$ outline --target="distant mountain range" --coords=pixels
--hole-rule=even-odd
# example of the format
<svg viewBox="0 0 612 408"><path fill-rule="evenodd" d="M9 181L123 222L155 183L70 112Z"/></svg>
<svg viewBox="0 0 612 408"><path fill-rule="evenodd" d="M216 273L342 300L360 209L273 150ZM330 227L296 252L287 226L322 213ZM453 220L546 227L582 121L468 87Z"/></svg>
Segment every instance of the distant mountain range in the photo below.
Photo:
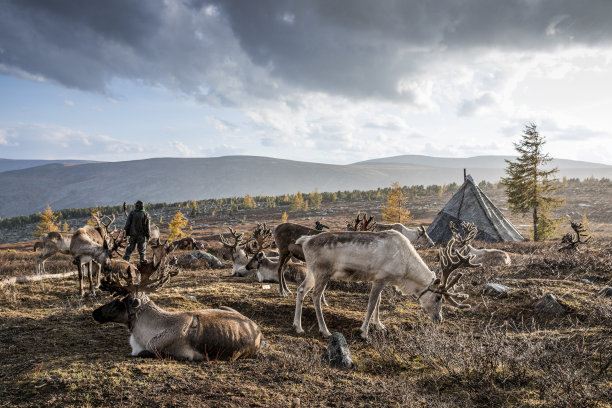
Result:
<svg viewBox="0 0 612 408"><path fill-rule="evenodd" d="M54 163L71 165L76 164L92 163L95 161L73 160L22 160L6 159L0 158L0 173L7 171L18 170L50 164L56 164Z"/></svg>
<svg viewBox="0 0 612 408"><path fill-rule="evenodd" d="M485 180L495 182L504 175L505 159L514 159L506 156L480 156L468 158L445 158L409 155L384 158L346 165L335 165L250 156L229 156L213 158L163 158L118 162L88 162L80 164L70 161L63 161L31 167L32 161L11 160L13 166L22 166L20 170L4 171L0 173L0 218L41 212L48 203L53 210L101 205L118 205L124 201L133 202L140 199L146 202L175 202L195 199L241 197L248 193L252 195L278 195L300 191L309 192L317 188L319 192L357 189L364 190L390 186L396 180L402 185L462 183L464 167L477 181ZM557 159L551 164L559 168L559 177L577 178L600 177L612 178L612 166L586 162ZM0 159L1 166L8 159Z"/></svg>

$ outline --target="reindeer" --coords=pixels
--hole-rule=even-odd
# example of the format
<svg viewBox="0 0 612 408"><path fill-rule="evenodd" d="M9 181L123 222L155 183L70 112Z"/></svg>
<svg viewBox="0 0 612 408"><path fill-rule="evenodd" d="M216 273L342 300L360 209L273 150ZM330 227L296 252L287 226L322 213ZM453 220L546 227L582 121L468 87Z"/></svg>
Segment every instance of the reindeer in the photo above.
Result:
<svg viewBox="0 0 612 408"><path fill-rule="evenodd" d="M303 236L317 235L324 232L297 224L289 223L283 223L274 228L274 238L279 254L279 262L277 271L279 286L279 293L281 297L286 297L291 293L285 281L283 271L287 263L292 256L303 261L305 260L304 255L300 246L296 244L296 240Z"/></svg>
<svg viewBox="0 0 612 408"><path fill-rule="evenodd" d="M247 255L243 247L246 244L243 240L244 233L237 234L230 226L229 229L234 242L232 243L221 234L218 239L227 250L221 257L225 260L231 259L233 263L232 274L231 276L240 276L238 277L246 276L248 272L245 267L249 260Z"/></svg>
<svg viewBox="0 0 612 408"><path fill-rule="evenodd" d="M256 275L259 282L271 282L278 283L278 270L279 262L267 256L262 252L258 252L249 262L246 266L246 269L250 271L257 270ZM287 262L284 271L286 281L299 284L303 281L306 275L306 267L304 263ZM324 306L328 306L328 305L323 294L322 297L322 302Z"/></svg>
<svg viewBox="0 0 612 408"><path fill-rule="evenodd" d="M566 245L562 246L564 247L559 248L559 252L576 250L576 251L580 252L580 245L584 245L588 243L592 237L587 234L587 230L582 223L571 221L570 224L571 228L574 230L575 234L569 233L565 234L562 238L561 242ZM584 241L583 238L587 238Z"/></svg>
<svg viewBox="0 0 612 408"><path fill-rule="evenodd" d="M232 308L226 307L188 312L168 312L156 305L146 294L156 291L178 272L172 267L170 262L164 262L163 255L158 261L136 267L125 260L114 260L104 266L106 276L102 282L101 288L114 294L117 298L93 311L93 318L100 323L113 322L126 325L131 333L129 342L132 349L131 355L141 357L161 357L166 356L180 360L200 361L214 359L234 361L239 358L253 357L264 343L262 334L258 326L252 321Z"/></svg>
<svg viewBox="0 0 612 408"><path fill-rule="evenodd" d="M466 248L469 254L473 256L473 262L491 266L498 265L511 265L511 260L509 254L503 251L496 249L488 249L484 248L480 249L473 247L471 244L476 236L478 231L477 227L474 224L464 221L461 225L465 235L465 238L461 236L454 223L451 221L449 225L453 237L461 249Z"/></svg>
<svg viewBox="0 0 612 408"><path fill-rule="evenodd" d="M72 234L63 234L56 231L52 231L41 236L41 240L36 242L34 245L34 251L36 251L38 247L42 248L41 253L37 259L36 270L36 274L40 275L45 273L45 269L44 264L48 258L59 252L60 253L70 255L70 246Z"/></svg>
<svg viewBox="0 0 612 408"><path fill-rule="evenodd" d="M374 318L374 325L381 330L386 329L379 318L380 295L384 287L389 283L403 294L413 294L433 322L442 322L442 299L446 299L451 305L463 309L471 307L467 304L458 302L466 299L468 295L450 292L454 285L458 282L463 274L459 273L449 279L452 272L459 267L478 267L465 252L453 250L454 240L450 241L446 248L440 250L441 278L438 279L421 258L407 238L396 231L391 230L377 233L367 232L332 232L315 236L306 236L297 240L296 244L301 245L307 264L307 275L297 291L296 306L293 325L297 333L304 333L301 323L303 298L314 287L312 295L320 332L325 338L331 335L325 323L321 308L321 297L329 279L353 281L372 281L372 286L366 316L360 330L361 337L367 340L370 320Z"/></svg>
<svg viewBox="0 0 612 408"><path fill-rule="evenodd" d="M390 230L394 230L400 233L410 240L410 242L416 247L432 248L435 244L428 234L423 226L420 226L416 229L411 229L406 227L400 223L394 223L392 224L376 224L372 231L377 232Z"/></svg>
<svg viewBox="0 0 612 408"><path fill-rule="evenodd" d="M79 296L84 297L83 284L83 277L84 275L83 266L86 265L90 289L90 296L95 296L95 292L93 276L96 273L96 286L99 286L100 280L100 268L98 264L104 264L109 261L114 251L118 249L125 239L125 235L120 232L118 238L113 238L108 229L115 219L114 214L111 218L107 216L101 218L99 213L93 217L98 224L96 227L88 225L78 229L72 236L70 244L70 253L73 257L74 261L77 266L79 283ZM109 219L108 223L103 222L104 219Z"/></svg>

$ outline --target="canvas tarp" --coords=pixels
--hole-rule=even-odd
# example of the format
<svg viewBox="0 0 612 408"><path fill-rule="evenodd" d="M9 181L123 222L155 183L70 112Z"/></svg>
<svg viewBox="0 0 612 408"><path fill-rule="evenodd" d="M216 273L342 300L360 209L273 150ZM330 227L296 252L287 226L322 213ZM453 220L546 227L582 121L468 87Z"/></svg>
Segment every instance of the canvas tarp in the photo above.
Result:
<svg viewBox="0 0 612 408"><path fill-rule="evenodd" d="M446 205L439 213L427 231L433 241L439 243L447 243L452 237L449 222L453 221L457 227L464 221L475 224L478 229L478 233L475 239L488 242L515 241L524 241L525 239L481 190L475 183L472 177L468 175L460 189L456 192Z"/></svg>

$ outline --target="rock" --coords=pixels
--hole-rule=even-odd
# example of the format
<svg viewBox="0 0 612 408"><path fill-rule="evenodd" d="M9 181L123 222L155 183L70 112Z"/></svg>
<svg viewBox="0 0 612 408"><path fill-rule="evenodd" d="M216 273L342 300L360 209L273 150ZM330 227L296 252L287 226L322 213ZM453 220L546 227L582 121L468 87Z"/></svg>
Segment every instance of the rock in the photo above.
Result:
<svg viewBox="0 0 612 408"><path fill-rule="evenodd" d="M602 289L597 294L601 296L612 297L612 287L606 287Z"/></svg>
<svg viewBox="0 0 612 408"><path fill-rule="evenodd" d="M182 267L189 265L197 260L203 260L208 263L208 267L215 269L220 269L224 267L222 263L214 256L204 251L199 250L185 254L178 258L178 265Z"/></svg>
<svg viewBox="0 0 612 408"><path fill-rule="evenodd" d="M188 298L186 299L193 301L197 301L197 298L194 296L189 295L185 297Z"/></svg>
<svg viewBox="0 0 612 408"><path fill-rule="evenodd" d="M507 296L508 292L509 292L510 288L502 284L494 283L488 283L484 286L483 291L483 293L490 296L499 296L497 297Z"/></svg>
<svg viewBox="0 0 612 408"><path fill-rule="evenodd" d="M540 313L554 315L560 315L566 313L566 308L557 301L553 294L547 294L533 304L535 310Z"/></svg>
<svg viewBox="0 0 612 408"><path fill-rule="evenodd" d="M580 282L584 284L592 284L592 282L590 280L586 279L580 279Z"/></svg>
<svg viewBox="0 0 612 408"><path fill-rule="evenodd" d="M344 369L354 368L354 364L352 360L349 348L345 338L340 332L334 332L330 338L328 347L323 355L323 360L329 363L331 367L335 368Z"/></svg>

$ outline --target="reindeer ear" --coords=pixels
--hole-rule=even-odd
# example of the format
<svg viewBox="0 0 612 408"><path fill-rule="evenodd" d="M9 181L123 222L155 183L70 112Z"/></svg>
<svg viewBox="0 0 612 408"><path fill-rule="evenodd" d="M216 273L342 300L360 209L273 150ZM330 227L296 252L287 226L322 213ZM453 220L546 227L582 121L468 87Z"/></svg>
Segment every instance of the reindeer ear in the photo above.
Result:
<svg viewBox="0 0 612 408"><path fill-rule="evenodd" d="M257 255L257 259L259 260L263 259L264 255L264 253L263 252L259 252Z"/></svg>
<svg viewBox="0 0 612 408"><path fill-rule="evenodd" d="M433 285L439 285L440 281L440 280L441 279L437 278L433 281Z"/></svg>
<svg viewBox="0 0 612 408"><path fill-rule="evenodd" d="M139 298L136 298L132 300L132 304L130 305L134 308L136 308L140 307L142 302L141 301Z"/></svg>

